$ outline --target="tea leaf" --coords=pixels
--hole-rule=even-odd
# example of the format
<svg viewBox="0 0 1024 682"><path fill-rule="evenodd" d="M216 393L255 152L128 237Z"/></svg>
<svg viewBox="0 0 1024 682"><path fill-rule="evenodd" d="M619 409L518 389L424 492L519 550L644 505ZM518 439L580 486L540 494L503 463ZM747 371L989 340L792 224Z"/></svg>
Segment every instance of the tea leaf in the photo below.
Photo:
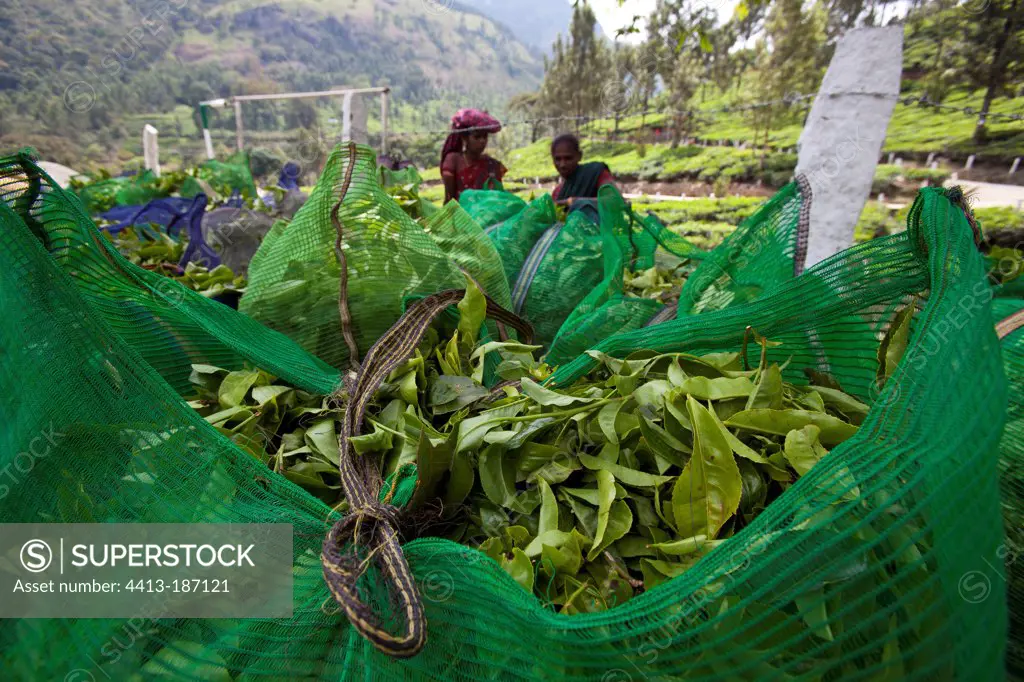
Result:
<svg viewBox="0 0 1024 682"><path fill-rule="evenodd" d="M677 480L673 488L672 507L678 533L685 537L704 535L709 538L715 538L720 528L736 511L739 505L742 488L742 480L730 446L721 428L705 407L691 397L687 401L689 417L694 426L694 451L689 463Z"/></svg>

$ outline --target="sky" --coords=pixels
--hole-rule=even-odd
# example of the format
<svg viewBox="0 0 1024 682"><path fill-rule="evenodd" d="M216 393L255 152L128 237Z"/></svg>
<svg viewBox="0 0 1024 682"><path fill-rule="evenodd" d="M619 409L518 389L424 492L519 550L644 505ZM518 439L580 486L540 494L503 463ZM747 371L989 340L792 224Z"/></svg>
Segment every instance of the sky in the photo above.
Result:
<svg viewBox="0 0 1024 682"><path fill-rule="evenodd" d="M626 0L623 7L619 7L617 0L588 0L603 30L610 38L614 38L617 30L622 27L629 25L634 15L647 16L652 12L656 4L656 0ZM705 0L706 4L717 9L721 19L728 19L739 0ZM632 34L619 39L638 44L643 38L643 31L639 34ZM568 0L571 5L573 0ZM642 25L638 25L642 30Z"/></svg>

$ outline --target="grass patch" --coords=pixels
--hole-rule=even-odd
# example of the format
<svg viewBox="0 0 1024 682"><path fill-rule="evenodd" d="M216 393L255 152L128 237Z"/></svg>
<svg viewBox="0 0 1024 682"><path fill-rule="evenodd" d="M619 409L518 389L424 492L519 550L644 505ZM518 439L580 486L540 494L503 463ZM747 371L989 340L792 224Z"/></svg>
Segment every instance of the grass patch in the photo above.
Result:
<svg viewBox="0 0 1024 682"><path fill-rule="evenodd" d="M780 186L789 180L796 165L796 154L769 153L762 162L760 151L730 147L713 147L681 146L673 149L667 144L644 145L626 142L592 142L583 140L584 160L599 160L607 163L615 175L636 177L644 181L691 179L712 182L721 179L732 182L747 182L761 179L771 186ZM550 139L545 138L523 148L514 151L503 161L509 169L508 178L532 182L536 177L546 182L558 177L550 158Z"/></svg>

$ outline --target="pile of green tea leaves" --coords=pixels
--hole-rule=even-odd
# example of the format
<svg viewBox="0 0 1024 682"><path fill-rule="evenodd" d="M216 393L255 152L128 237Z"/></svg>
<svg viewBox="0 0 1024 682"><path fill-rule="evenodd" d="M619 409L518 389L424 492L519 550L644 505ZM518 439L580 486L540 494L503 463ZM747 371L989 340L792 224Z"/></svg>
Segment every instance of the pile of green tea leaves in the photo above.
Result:
<svg viewBox="0 0 1024 682"><path fill-rule="evenodd" d="M111 242L121 255L133 263L149 269L175 271L187 245L187 238L183 235L180 240L171 237L158 228L149 229L145 227L129 227L112 234L103 230L102 234Z"/></svg>
<svg viewBox="0 0 1024 682"><path fill-rule="evenodd" d="M126 259L135 264L179 281L191 289L211 298L230 293L240 295L244 293L247 282L245 276L237 275L226 265L220 264L211 269L190 261L183 270L178 266L187 244L187 237L183 234L180 241L167 235L160 230L130 227L111 235L106 232L102 233Z"/></svg>
<svg viewBox="0 0 1024 682"><path fill-rule="evenodd" d="M681 264L677 267L671 268L658 265L648 269L639 271L625 271L623 281L625 294L629 296L652 299L667 305L677 303L683 286L689 274L690 268L689 264Z"/></svg>
<svg viewBox="0 0 1024 682"><path fill-rule="evenodd" d="M186 266L182 274L173 278L208 298L231 294L240 296L244 293L247 283L246 278L240 274L236 276L230 268L222 264L218 265L212 269L190 262Z"/></svg>
<svg viewBox="0 0 1024 682"><path fill-rule="evenodd" d="M420 190L422 179L414 168L409 167L398 171L392 171L383 167L378 169L378 183L384 192L403 209L410 218L419 222L431 217L440 210L437 206L421 197Z"/></svg>
<svg viewBox="0 0 1024 682"><path fill-rule="evenodd" d="M686 571L710 550L737 533L834 448L855 433L869 409L824 375L811 375L811 386L796 386L782 380L783 366L766 361L770 341L761 338L760 362L748 368L742 353L692 354L640 352L621 360L591 351L600 366L587 377L560 391L543 385L551 370L532 355L537 347L505 342L476 343L476 331L463 322L452 333L431 329L414 356L390 374L377 393L360 435L351 441L356 457L380 456L384 478L408 463L417 465L418 486L407 510L430 518L418 531L478 547L548 606L568 614L605 610ZM202 396L192 404L216 427L247 444L252 454L328 503L338 503L337 462L341 414L328 408L323 399L279 384L260 371L232 372L197 365L193 378ZM518 381L493 391L483 384L488 363L501 379ZM467 305L464 318L482 322L483 309L473 312ZM860 494L850 480L842 493L847 499ZM483 362L490 353L499 362Z"/></svg>
<svg viewBox="0 0 1024 682"><path fill-rule="evenodd" d="M190 379L196 390L196 396L188 404L218 430L271 469L299 485L329 505L337 504L341 500L338 473L339 448L335 422L341 422L341 413L329 407L327 398L311 394L276 382L274 377L259 369L228 370L208 365L195 364Z"/></svg>
<svg viewBox="0 0 1024 682"><path fill-rule="evenodd" d="M463 504L466 525L451 538L477 546L504 567L521 585L563 613L602 611L687 570L707 552L746 526L790 485L854 432L868 411L865 405L836 389L823 386L798 387L782 381L780 365L763 363L745 371L738 355L640 354L620 361L600 354L601 369L570 389L556 392L528 378L484 411L458 410L438 432L447 437L425 444L419 461L421 484L428 488L447 473L447 483L431 491L448 505ZM430 390L454 381L441 373Z"/></svg>
<svg viewBox="0 0 1024 682"><path fill-rule="evenodd" d="M986 253L989 263L988 276L990 281L993 285L1006 284L1018 279L1024 271L1024 254L1019 249L1000 246L994 246Z"/></svg>

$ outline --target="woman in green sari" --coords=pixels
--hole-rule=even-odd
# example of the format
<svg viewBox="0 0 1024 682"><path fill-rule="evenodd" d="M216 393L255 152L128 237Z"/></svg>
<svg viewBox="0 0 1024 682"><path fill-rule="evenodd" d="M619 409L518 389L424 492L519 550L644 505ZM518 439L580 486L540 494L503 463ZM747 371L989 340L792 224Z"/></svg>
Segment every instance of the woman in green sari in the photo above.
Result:
<svg viewBox="0 0 1024 682"><path fill-rule="evenodd" d="M557 204L571 204L573 199L593 199L597 197L598 189L607 184L614 184L615 180L606 164L598 161L581 164L582 152L578 138L570 133L556 136L551 145L552 160L561 179L551 196Z"/></svg>

